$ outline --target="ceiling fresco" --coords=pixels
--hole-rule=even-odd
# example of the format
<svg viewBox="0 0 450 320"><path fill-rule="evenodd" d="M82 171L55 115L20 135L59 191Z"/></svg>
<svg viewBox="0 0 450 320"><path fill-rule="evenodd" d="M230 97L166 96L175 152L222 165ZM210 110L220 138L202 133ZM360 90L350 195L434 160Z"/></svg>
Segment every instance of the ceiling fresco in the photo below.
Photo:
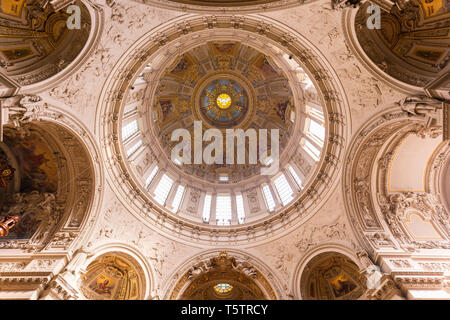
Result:
<svg viewBox="0 0 450 320"><path fill-rule="evenodd" d="M89 36L90 28L90 17L87 8L80 2L76 2L81 11L81 29L68 30L66 22L69 16L65 10L56 11L46 2L35 0L5 0L0 2L0 70L22 85L29 85L43 80L58 73L69 65L78 55L81 51Z"/></svg>
<svg viewBox="0 0 450 320"><path fill-rule="evenodd" d="M391 76L406 83L417 86L423 86L439 77L440 73L444 72L449 63L450 28L450 12L448 1L434 0L413 0L405 4L403 9L393 6L390 12L381 11L381 29L377 30L368 29L365 22L369 14L366 13L368 3L361 6L357 13L355 24L358 40L366 54L373 60L378 67ZM445 88L450 89L447 82Z"/></svg>
<svg viewBox="0 0 450 320"><path fill-rule="evenodd" d="M285 147L292 133L293 121L290 120L289 112L294 109L293 95L287 78L271 59L255 49L237 42L218 41L199 46L181 55L166 71L160 81L153 110L153 117L157 119L153 124L161 146L169 157L172 149L178 142L170 142L172 131L177 128L187 128L194 138L194 121L202 121L203 129L216 128L223 130L228 129L279 129L280 139L280 155ZM243 172L246 178L259 174L259 164L240 165L213 164L208 166L200 165L184 165L182 169L189 174L193 174L201 178L217 176L215 174L226 172L233 178L233 173ZM226 154L226 143L224 142L224 158ZM272 144L268 136L268 146ZM247 141L246 153L249 150Z"/></svg>
<svg viewBox="0 0 450 320"><path fill-rule="evenodd" d="M338 300L357 299L364 291L364 281L359 272L359 268L349 259L341 254L328 252L316 256L308 263L302 276L302 293L304 299L323 300Z"/></svg>
<svg viewBox="0 0 450 320"><path fill-rule="evenodd" d="M142 294L143 286L140 273L140 268L132 258L119 253L115 254L110 254L99 257L88 266L86 274L82 277L81 284L81 289L86 298L94 300L135 300L142 299Z"/></svg>

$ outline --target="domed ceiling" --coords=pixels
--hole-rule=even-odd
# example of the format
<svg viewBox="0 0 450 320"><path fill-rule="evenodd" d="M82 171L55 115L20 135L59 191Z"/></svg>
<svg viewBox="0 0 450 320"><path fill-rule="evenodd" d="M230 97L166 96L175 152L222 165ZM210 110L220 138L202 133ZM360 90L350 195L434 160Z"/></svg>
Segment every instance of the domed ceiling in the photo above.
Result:
<svg viewBox="0 0 450 320"><path fill-rule="evenodd" d="M56 12L48 2L40 1L14 1L15 5L2 2L0 13L0 70L5 74L22 85L30 85L49 78L65 68L79 55L88 39L91 26L91 19L87 8L79 1L74 2L80 9L81 24L80 29L68 30L67 23L69 16L64 8Z"/></svg>
<svg viewBox="0 0 450 320"><path fill-rule="evenodd" d="M86 272L82 277L80 281L81 290L86 298L92 300L138 300L143 299L143 273L142 269L134 259L125 254L117 252L112 255L108 254L99 257L88 266Z"/></svg>
<svg viewBox="0 0 450 320"><path fill-rule="evenodd" d="M148 206L180 217L185 222L226 226L257 222L283 210L292 208L303 194L303 189L312 182L317 168L324 160L322 149L327 142L326 116L321 96L314 81L293 57L275 45L249 42L244 39L232 40L228 37L219 36L206 42L198 38L185 47L180 41L160 51L137 68L134 77L129 77L128 94L122 98L120 121L121 132L118 136L119 148L130 176L139 186L139 193L149 201Z"/></svg>
<svg viewBox="0 0 450 320"><path fill-rule="evenodd" d="M237 6L241 6L256 5L265 4L273 2L275 2L278 0L230 0L226 1L220 0L207 0L209 1L201 0L170 0L173 2L195 5L210 6L220 6L224 7Z"/></svg>
<svg viewBox="0 0 450 320"><path fill-rule="evenodd" d="M450 60L450 34L449 30L450 22L449 4L444 1L414 0L406 2L399 7L394 5L390 12L381 11L381 29L367 29L366 22L370 15L367 11L369 3L367 2L361 6L356 15L355 22L355 27L358 40L365 53L378 67L389 75L408 84L422 87L449 73L446 69ZM449 90L449 84L444 82L442 86L442 90Z"/></svg>
<svg viewBox="0 0 450 320"><path fill-rule="evenodd" d="M190 131L192 141L190 145L194 145L194 121L201 121L203 130L214 128L222 130L229 129L269 129L278 129L280 138L280 155L284 149L290 137L293 124L289 116L293 106L293 97L287 78L271 59L254 49L237 42L210 42L183 54L166 70L157 90L153 115L155 132L160 144L168 158L178 141L170 141L174 128L184 128ZM224 140L223 149L223 164L200 165L196 164L185 164L179 167L186 173L213 182L217 182L217 177L223 173L227 173L230 181L239 181L260 174L260 164L226 165L226 152L227 144ZM245 151L247 160L249 148L247 139ZM272 145L268 134L268 154ZM203 149L209 143L203 141Z"/></svg>
<svg viewBox="0 0 450 320"><path fill-rule="evenodd" d="M350 259L343 255L338 253L327 252L315 256L308 264L302 276L302 295L304 299L311 300L353 300L359 298L364 291L365 287L365 277L359 272L359 268Z"/></svg>

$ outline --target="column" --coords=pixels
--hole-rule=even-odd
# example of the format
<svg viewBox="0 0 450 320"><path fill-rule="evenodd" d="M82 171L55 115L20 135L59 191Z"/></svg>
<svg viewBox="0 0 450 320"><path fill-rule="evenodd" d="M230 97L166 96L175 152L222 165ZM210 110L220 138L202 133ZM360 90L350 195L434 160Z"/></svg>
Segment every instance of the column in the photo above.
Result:
<svg viewBox="0 0 450 320"><path fill-rule="evenodd" d="M235 225L239 224L239 222L237 214L236 194L235 193L231 193L230 195L231 199L231 208L232 212L231 221L231 225Z"/></svg>
<svg viewBox="0 0 450 320"><path fill-rule="evenodd" d="M210 215L209 224L216 225L217 225L216 216L216 212L217 194L213 192L211 202Z"/></svg>
<svg viewBox="0 0 450 320"><path fill-rule="evenodd" d="M173 209L173 208L172 204L178 189L179 184L180 185L179 181L175 181L173 184L171 189L166 200L166 208L167 208L172 211Z"/></svg>

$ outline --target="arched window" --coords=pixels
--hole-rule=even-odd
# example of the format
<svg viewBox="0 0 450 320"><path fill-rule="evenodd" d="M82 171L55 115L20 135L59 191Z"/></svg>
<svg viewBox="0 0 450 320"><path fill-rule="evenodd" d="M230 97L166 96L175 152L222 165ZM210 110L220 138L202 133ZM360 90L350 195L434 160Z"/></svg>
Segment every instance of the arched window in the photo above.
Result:
<svg viewBox="0 0 450 320"><path fill-rule="evenodd" d="M270 190L270 187L266 184L262 186L262 189L264 197L267 207L270 212L274 211L275 207L275 202L272 194Z"/></svg>
<svg viewBox="0 0 450 320"><path fill-rule="evenodd" d="M293 198L293 191L286 178L284 174L280 174L274 181L274 184L280 198L283 205L284 206L290 202Z"/></svg>
<svg viewBox="0 0 450 320"><path fill-rule="evenodd" d="M210 216L211 207L212 195L209 193L208 192L205 196L203 208L203 221L205 222L209 222Z"/></svg>
<svg viewBox="0 0 450 320"><path fill-rule="evenodd" d="M140 148L143 144L142 140L141 139L139 140L128 149L127 150L127 156L129 157Z"/></svg>
<svg viewBox="0 0 450 320"><path fill-rule="evenodd" d="M159 167L157 166L155 166L149 176L147 177L145 187L147 189L149 188L150 184L154 178L157 173L159 169Z"/></svg>
<svg viewBox="0 0 450 320"><path fill-rule="evenodd" d="M137 133L139 129L137 120L134 120L122 127L122 140L125 141L136 133Z"/></svg>
<svg viewBox="0 0 450 320"><path fill-rule="evenodd" d="M165 173L159 182L154 192L155 194L155 199L159 204L164 205L167 198L172 187L173 183L173 180L167 175Z"/></svg>
<svg viewBox="0 0 450 320"><path fill-rule="evenodd" d="M238 194L237 196L236 194L236 208L237 212L238 220L240 224L244 223L245 217L245 212L244 207L243 198L242 194Z"/></svg>
<svg viewBox="0 0 450 320"><path fill-rule="evenodd" d="M231 206L231 197L228 195L218 195L216 199L216 220L218 225L229 225L231 222L231 217L232 213Z"/></svg>
<svg viewBox="0 0 450 320"><path fill-rule="evenodd" d="M175 196L172 203L172 210L173 212L177 212L181 203L181 201L183 197L185 189L184 186L180 185L179 185L176 192Z"/></svg>

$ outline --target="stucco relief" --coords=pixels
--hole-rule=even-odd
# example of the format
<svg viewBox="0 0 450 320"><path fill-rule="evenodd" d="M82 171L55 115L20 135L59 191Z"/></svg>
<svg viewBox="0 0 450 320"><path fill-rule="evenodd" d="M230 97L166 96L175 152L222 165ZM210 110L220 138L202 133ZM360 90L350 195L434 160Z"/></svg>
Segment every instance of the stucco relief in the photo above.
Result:
<svg viewBox="0 0 450 320"><path fill-rule="evenodd" d="M418 212L425 219L433 221L435 226L442 233L447 234L450 229L449 216L442 204L440 204L432 194L422 193L405 192L403 193L396 193L385 196L379 194L379 200L382 212L389 226L392 233L401 244L402 247L409 251L414 251L420 248L430 249L431 248L450 248L450 244L445 238L440 240L417 241L414 236L406 231L405 222L409 212Z"/></svg>
<svg viewBox="0 0 450 320"><path fill-rule="evenodd" d="M285 290L290 291L288 281L294 276L295 268L299 261L309 252L322 245L341 244L350 248L356 251L361 251L361 247L357 243L353 235L348 226L348 222L339 212L343 207L342 199L338 191L330 199L333 206L328 203L306 224L295 231L278 240L273 242L269 245L264 245L250 249L258 252L259 256L263 257L267 263L280 273L280 277L283 281Z"/></svg>
<svg viewBox="0 0 450 320"><path fill-rule="evenodd" d="M116 199L112 197L107 202L104 208L104 215L102 220L93 234L93 236L88 242L87 249L92 250L103 243L118 241L125 242L138 249L142 254L149 261L157 275L162 280L170 276L170 272L180 261L181 257L187 256L190 252L195 251L195 248L178 243L163 237L140 223L137 219L127 212L127 209ZM113 194L112 190L108 187L110 194Z"/></svg>
<svg viewBox="0 0 450 320"><path fill-rule="evenodd" d="M179 13L163 11L159 9L141 5L140 4L126 5L113 1L106 1L101 0L99 4L100 11L104 12L105 18L105 25L103 28L104 37L97 43L94 51L89 59L72 77L51 89L48 94L51 98L62 101L68 106L79 116L89 121L94 120L89 115L94 108L102 85L111 71L123 51L138 39L146 31L158 24L179 14Z"/></svg>
<svg viewBox="0 0 450 320"><path fill-rule="evenodd" d="M402 96L400 93L394 90L376 78L372 76L356 58L350 49L346 40L339 22L342 18L342 12L338 10L334 11L326 5L320 6L309 6L308 13L305 13L305 9L301 7L268 14L281 20L292 21L290 25L298 30L308 30L309 36L309 40L314 43L320 48L322 52L332 52L327 57L336 67L342 81L351 100L351 106L358 116L364 116L368 112L361 112L360 109L372 108L376 108L382 105L392 103ZM358 80L357 85L355 85L355 80ZM359 119L354 119L357 123Z"/></svg>

